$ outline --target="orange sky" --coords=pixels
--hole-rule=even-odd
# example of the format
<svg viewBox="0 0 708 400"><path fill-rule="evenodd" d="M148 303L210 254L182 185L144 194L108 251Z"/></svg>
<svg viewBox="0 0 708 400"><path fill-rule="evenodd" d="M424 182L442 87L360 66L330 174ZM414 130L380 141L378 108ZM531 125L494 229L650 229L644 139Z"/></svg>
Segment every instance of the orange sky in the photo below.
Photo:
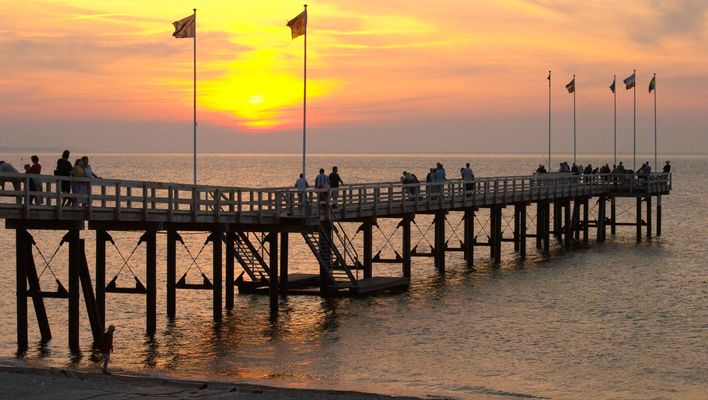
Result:
<svg viewBox="0 0 708 400"><path fill-rule="evenodd" d="M435 2L390 0L374 7L371 2L329 0L309 2L308 47L308 128L324 138L312 148L329 151L368 150L366 145L338 149L337 143L360 145L355 128L371 141L385 134L382 152L408 138L421 143L419 151L426 151L425 138L437 129L444 139L474 138L465 150L451 143L449 151L525 151L535 137L543 150L547 132L548 92L546 74L553 69L553 126L562 150L567 150L567 131L572 122L572 98L563 87L576 73L579 131L591 150L594 135L611 130L611 94L608 87L615 73L619 81L638 69L638 102L643 130L651 129L652 98L646 89L653 72L657 73L662 127L680 138L665 144L677 151L708 150L705 140L708 79L708 4L696 1L597 1L591 2L536 0L464 1L446 0ZM92 129L92 139L75 136L90 148L102 135L116 136L105 124L156 130L164 129L160 140L147 147L160 150L159 145L179 123L192 128L192 39L173 39L171 22L189 15L197 7L198 105L201 134L218 142L235 138L233 150L268 148L270 140L296 143L302 122L302 70L303 36L292 41L285 21L302 11L302 2L278 0L210 1L0 1L3 11L0 17L0 94L3 98L0 117L7 122L0 133L6 146L27 146L44 136L47 125L65 131ZM621 128L626 132L632 92L617 91ZM484 138L498 130L499 148L481 142ZM446 147L435 143L433 150L446 151ZM418 151L413 145L400 149Z"/></svg>

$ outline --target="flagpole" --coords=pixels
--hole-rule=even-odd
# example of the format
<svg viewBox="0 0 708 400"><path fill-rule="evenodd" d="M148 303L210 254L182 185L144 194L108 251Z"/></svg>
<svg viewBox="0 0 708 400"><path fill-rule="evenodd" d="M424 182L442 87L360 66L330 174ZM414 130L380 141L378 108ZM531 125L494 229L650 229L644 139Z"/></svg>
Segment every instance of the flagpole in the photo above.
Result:
<svg viewBox="0 0 708 400"><path fill-rule="evenodd" d="M654 135L654 143L655 147L654 151L655 161L655 172L658 172L657 147L657 107L656 96L657 98L656 89L656 73L654 73L653 79L654 85L653 89L654 93L654 126L655 130Z"/></svg>
<svg viewBox="0 0 708 400"><path fill-rule="evenodd" d="M636 80L636 68L633 73L634 79L635 80L633 90L634 88L634 96L633 117L633 172L636 173L636 117L636 85L637 87Z"/></svg>
<svg viewBox="0 0 708 400"><path fill-rule="evenodd" d="M194 35L193 74L193 120L194 124L193 139L193 153L194 185L198 184L197 183L197 130L196 107L196 39L197 35L196 24L196 14L197 8L193 9L194 13Z"/></svg>
<svg viewBox="0 0 708 400"><path fill-rule="evenodd" d="M613 79L614 91L613 89L614 101L614 166L616 166L617 162L616 156L617 154L617 121L616 90L616 74L615 74Z"/></svg>
<svg viewBox="0 0 708 400"><path fill-rule="evenodd" d="M573 76L573 100L574 98L573 105L573 140L573 163L576 164L576 90L575 73Z"/></svg>
<svg viewBox="0 0 708 400"><path fill-rule="evenodd" d="M548 80L549 94L549 98L548 105L549 103L548 116L548 170L552 169L551 158L551 71L549 70Z"/></svg>
<svg viewBox="0 0 708 400"><path fill-rule="evenodd" d="M307 84L306 86L307 78L307 15L305 15L305 23L304 46L304 53L303 74L304 78L303 95L303 142L302 165L302 170L303 178L307 177L306 176L306 96L307 90L306 92ZM304 4L305 12L307 9L307 4Z"/></svg>

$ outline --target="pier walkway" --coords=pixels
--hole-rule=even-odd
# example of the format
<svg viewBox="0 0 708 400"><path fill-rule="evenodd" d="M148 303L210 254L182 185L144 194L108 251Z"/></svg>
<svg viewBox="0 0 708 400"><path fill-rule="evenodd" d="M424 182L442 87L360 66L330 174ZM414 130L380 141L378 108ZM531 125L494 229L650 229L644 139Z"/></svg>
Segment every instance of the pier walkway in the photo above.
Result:
<svg viewBox="0 0 708 400"><path fill-rule="evenodd" d="M568 250L578 240L588 241L590 227L597 229L596 241L604 242L608 225L613 234L618 226L630 225L636 227L637 240L641 240L643 227L651 237L653 227L661 235L661 197L671 192L671 174L654 173L644 177L628 174L577 175L554 173L524 176L484 177L468 182L453 179L442 184L405 184L390 182L347 185L340 187L337 204L331 203L331 189L249 188L18 174L0 174L5 184L0 193L0 218L5 220L5 228L16 230L17 260L18 347L27 349L27 297L32 297L43 340L51 337L42 298L51 297L69 298L69 347L78 348L78 322L79 290L81 286L95 337L103 331L106 292L146 295L146 333L156 333L156 232L167 232L167 315L175 318L176 289L200 289L213 291L214 319L221 318L224 293L226 308L233 307L235 286L243 293L269 293L272 307L277 308L279 295L314 292L323 295L360 294L408 287L413 257L432 257L438 272L445 273L445 252L461 251L468 265L473 265L475 247L488 247L492 264L502 261L502 242L513 242L517 257L525 258L527 238L534 237L539 251L548 251L553 236ZM137 278L135 287L121 288L113 281L105 283L106 243L112 241L109 231L142 231L140 243L146 245L146 284ZM52 292L40 289L29 230L58 230L67 232L62 242L69 244L69 285ZM176 243L180 241L179 231L208 232L213 249L212 276L195 285L176 278ZM383 218L398 219L403 238L395 258L386 259L374 254L372 228ZM302 235L320 268L314 274L288 274L288 243L290 234ZM434 236L429 251L411 245L411 225L419 214L433 215ZM447 215L462 212L463 232L459 247L451 245L446 233ZM636 221L621 222L616 219L616 200L623 198L636 199ZM87 229L96 233L96 259L93 271L89 268L80 231ZM375 263L401 264L401 276L374 276ZM475 229L476 214L484 210L488 217L487 237L481 237ZM513 207L513 233L504 237L503 214L506 207ZM360 243L348 236L344 224L359 223ZM535 204L535 232L527 231L528 209ZM65 180L78 187L81 194L61 192ZM597 199L597 213L591 220L588 206L593 198ZM656 198L656 220L652 225L652 199ZM237 263L244 272L235 278L234 267ZM642 203L646 203L646 219L642 216Z"/></svg>

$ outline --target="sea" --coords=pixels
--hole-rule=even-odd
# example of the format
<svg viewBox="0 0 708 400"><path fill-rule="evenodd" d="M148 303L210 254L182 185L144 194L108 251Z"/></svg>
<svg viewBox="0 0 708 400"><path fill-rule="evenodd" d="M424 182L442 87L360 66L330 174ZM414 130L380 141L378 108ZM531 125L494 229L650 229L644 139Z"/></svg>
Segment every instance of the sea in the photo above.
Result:
<svg viewBox="0 0 708 400"><path fill-rule="evenodd" d="M292 295L281 299L278 314L270 314L268 296L235 294L235 307L219 323L212 320L211 291L177 290L177 319L166 318L165 235L158 235L158 331L154 337L145 336L145 299L142 295L107 294L107 323L116 327L111 367L118 373L320 389L340 389L435 398L482 399L708 399L708 189L708 155L670 155L659 160L660 168L667 158L673 166L673 191L663 198L662 237L635 239L635 227L622 226L603 243L597 243L592 229L590 241L565 251L555 240L548 255L537 251L531 237L526 260L520 260L511 243L503 243L503 262L496 267L489 263L489 248L476 248L473 267L467 267L460 252L448 252L446 273L437 273L431 258L414 257L410 290L355 298L328 298ZM83 304L81 310L81 353L72 355L68 349L66 299L45 299L54 339L42 344L31 304L29 308L30 350L17 355L15 315L15 243L13 230L0 230L0 363L98 372L101 365L91 346L91 333ZM311 154L306 160L311 184L318 169L338 166L344 183L397 182L403 170L414 172L421 180L436 162L444 163L448 177L459 177L459 168L469 161L477 177L530 174L547 158L541 154ZM301 167L300 154L199 154L198 182L204 184L250 187L293 186ZM107 178L191 183L192 154L96 154L87 154L97 175ZM119 286L133 285L134 276L145 282L145 248L137 245L140 232L111 232L117 246L108 245L107 281L118 275ZM54 289L56 278L67 287L67 246L59 246L63 232L30 231L37 243L34 255L44 290ZM178 253L178 277L186 273L188 282L199 282L202 271L211 277L211 251L204 243L208 233L185 232ZM374 231L374 251L387 258L400 251L401 237L396 220L381 219ZM319 268L301 236L292 235L290 241L290 271L315 273ZM412 241L422 252L434 237L429 216L416 216ZM448 214L447 236L453 245L462 235L461 214ZM634 222L635 201L628 199L617 201L618 221ZM374 276L401 276L400 265L375 264ZM612 164L612 155L579 155L580 164ZM38 153L44 173L51 174L59 153ZM0 158L20 168L32 154L2 153ZM488 214L479 212L475 234L483 240L488 231ZM89 263L93 272L94 232L83 231ZM362 239L355 224L346 224L346 232L359 246ZM511 235L513 224L509 208L503 222L504 236ZM553 169L573 155L553 155ZM534 207L529 208L529 230L535 230ZM639 155L637 163L654 160L648 155ZM591 202L590 216L597 215L597 203ZM632 154L619 156L630 167Z"/></svg>

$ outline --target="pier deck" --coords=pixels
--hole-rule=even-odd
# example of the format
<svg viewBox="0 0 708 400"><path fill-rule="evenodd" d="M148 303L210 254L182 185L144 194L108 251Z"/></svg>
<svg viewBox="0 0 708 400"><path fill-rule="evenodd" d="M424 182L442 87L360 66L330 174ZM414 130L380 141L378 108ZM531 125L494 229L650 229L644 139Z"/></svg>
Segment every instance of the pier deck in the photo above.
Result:
<svg viewBox="0 0 708 400"><path fill-rule="evenodd" d="M587 243L592 226L598 242L604 242L608 225L613 235L617 227L635 226L638 242L645 228L647 236L661 235L661 198L671 192L671 174L654 173L647 176L608 174L578 175L552 173L539 175L478 178L470 182L452 180L439 184L404 184L393 182L346 185L338 188L339 198L336 204L330 202L331 189L249 188L17 174L0 174L0 181L7 182L0 192L0 219L5 219L5 228L16 230L16 256L18 348L27 349L27 297L32 297L43 340L52 337L43 304L44 298L69 298L69 347L78 349L79 291L81 287L95 339L101 335L105 318L106 293L118 292L146 296L146 333L156 332L157 280L156 232L167 232L167 316L175 319L176 289L212 290L214 319L221 319L222 307L233 308L235 287L242 293L268 293L272 311L278 308L278 297L290 294L357 295L407 288L411 279L412 257L431 257L438 272L445 273L446 252L461 251L468 266L474 265L475 248L488 248L492 264L501 263L503 242L513 242L517 258L526 257L527 237L535 238L537 249L548 252L552 235L568 250L580 238ZM134 231L143 233L138 244L146 246L146 275L143 281L135 276L135 287L121 288L105 281L106 243L113 242L109 231ZM62 243L69 243L68 285L55 292L41 290L33 255L34 240L28 230L66 230ZM211 278L203 274L203 283L190 284L176 276L176 243L181 242L180 231L207 232L213 250ZM373 228L383 218L398 220L402 239L393 259L373 253ZM301 235L320 268L316 273L288 274L288 243L291 234ZM419 214L431 215L434 238L424 250L411 243L411 227ZM616 200L623 198L636 199L636 221L616 221ZM463 234L452 243L446 232L451 213L462 213ZM80 231L95 231L96 259L92 270L86 257L84 240ZM400 264L400 276L374 276L373 264ZM503 210L513 208L512 236L505 232ZM344 224L358 223L359 243L348 236ZM482 236L474 226L482 209L488 217ZM86 188L75 193L61 192L64 180ZM597 213L590 218L590 199L596 199ZM528 232L527 221L534 221L535 232ZM652 213L652 199L656 200L656 220ZM243 272L236 278L234 266L239 265ZM528 216L528 209L535 209L535 218Z"/></svg>

